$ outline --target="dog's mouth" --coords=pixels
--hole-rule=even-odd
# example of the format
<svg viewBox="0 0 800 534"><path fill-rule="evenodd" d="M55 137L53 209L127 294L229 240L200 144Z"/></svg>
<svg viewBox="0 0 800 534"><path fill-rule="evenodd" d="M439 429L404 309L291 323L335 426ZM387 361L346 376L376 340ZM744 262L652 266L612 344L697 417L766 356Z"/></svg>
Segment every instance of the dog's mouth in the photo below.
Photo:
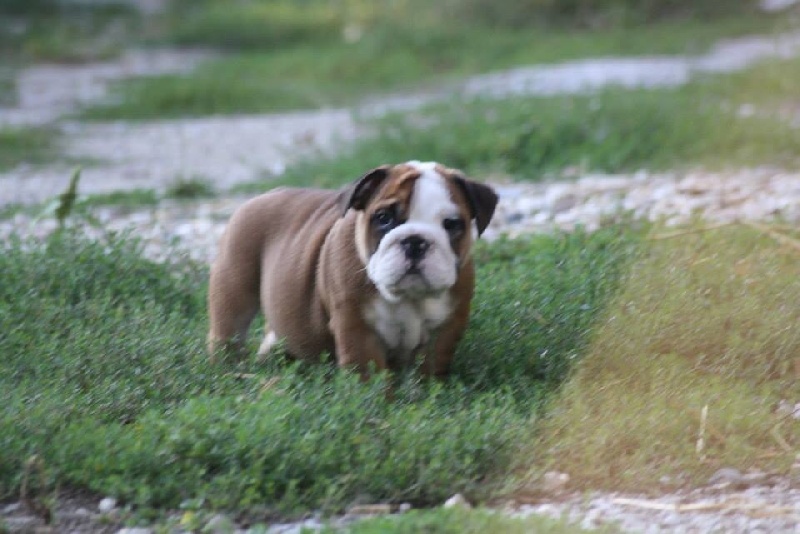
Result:
<svg viewBox="0 0 800 534"><path fill-rule="evenodd" d="M389 291L393 294L401 297L412 298L425 298L441 294L446 288L435 287L420 267L415 265L409 267L403 275L388 287Z"/></svg>

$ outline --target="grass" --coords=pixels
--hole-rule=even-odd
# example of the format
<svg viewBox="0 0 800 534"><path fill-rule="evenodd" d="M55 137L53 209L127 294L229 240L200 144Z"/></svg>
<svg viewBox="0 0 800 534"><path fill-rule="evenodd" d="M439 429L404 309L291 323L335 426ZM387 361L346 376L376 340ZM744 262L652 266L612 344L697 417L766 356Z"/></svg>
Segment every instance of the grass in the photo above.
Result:
<svg viewBox="0 0 800 534"><path fill-rule="evenodd" d="M800 101L794 88L800 81L800 59L796 58L765 61L743 72L732 74L726 79L726 83L720 85L718 91L742 111L742 107L749 107L753 110L762 113L783 114L797 117L800 106Z"/></svg>
<svg viewBox="0 0 800 534"><path fill-rule="evenodd" d="M321 44L317 39L305 40L278 48L242 52L203 64L189 75L169 75L149 77L119 82L112 103L95 105L84 110L79 117L92 120L147 119L211 114L254 113L354 104L366 96L379 93L405 91L440 85L473 74L523 65L603 55L695 52L706 48L721 37L769 30L775 23L760 19L726 18L713 23L685 22L665 22L654 26L586 32L497 28L491 29L453 25L418 26L407 20L393 26L369 28L363 38L353 44L337 39Z"/></svg>
<svg viewBox="0 0 800 534"><path fill-rule="evenodd" d="M652 242L641 254L594 335L589 350L552 405L551 414L542 427L540 438L532 447L544 462L534 470L538 477L543 465L568 473L576 487L657 491L662 475L685 484L706 483L710 474L721 467L756 468L769 472L787 472L800 442L800 422L774 409L782 399L794 403L800 395L798 377L800 280L797 276L798 251L750 228L736 226ZM708 410L705 431L701 431L703 407ZM701 434L705 444L698 453L696 444Z"/></svg>
<svg viewBox="0 0 800 534"><path fill-rule="evenodd" d="M216 193L211 180L203 176L193 175L191 176L179 176L167 189L165 193L165 197L181 200L190 200L214 197Z"/></svg>
<svg viewBox="0 0 800 534"><path fill-rule="evenodd" d="M462 346L452 379L443 385L419 383L411 376L401 382L395 402L387 403L380 379L365 385L352 376L321 366L249 363L239 367L211 367L204 353L206 269L193 264L161 265L144 260L136 243L123 236L110 236L105 242L88 242L66 230L42 242L9 240L2 244L0 300L0 352L5 353L0 369L0 499L17 492L28 460L36 454L45 476L36 496L47 499L57 486L116 496L137 507L175 507L189 499L214 509L239 509L257 518L319 509L338 511L356 498L422 504L439 503L458 490L478 501L505 484L511 461L539 408L585 346L595 318L610 295L635 245L635 237L611 228L592 235L546 236L478 248L480 284L471 328Z"/></svg>
<svg viewBox="0 0 800 534"><path fill-rule="evenodd" d="M78 207L83 208L92 208L98 206L118 206L132 209L147 206L154 206L158 204L161 198L157 191L147 188L140 188L130 190L116 191L108 193L98 193L84 196L78 199Z"/></svg>
<svg viewBox="0 0 800 534"><path fill-rule="evenodd" d="M53 130L45 127L6 127L0 129L0 171L11 169L21 164L41 164L51 161L57 153L57 136Z"/></svg>
<svg viewBox="0 0 800 534"><path fill-rule="evenodd" d="M525 534L533 532L544 534L568 534L588 531L566 521L534 516L526 518L513 518L499 513L483 510L448 510L439 509L426 511L414 511L404 514L370 519L357 522L346 530L353 534L415 534L423 532L429 534L481 534L489 532L501 532L511 534ZM614 532L613 528L602 528L599 532Z"/></svg>
<svg viewBox="0 0 800 534"><path fill-rule="evenodd" d="M104 5L94 5L82 2L67 6L55 0L6 0L0 7L0 57L7 62L19 64L34 61L52 61L66 63L104 59L117 54L139 29L140 19L132 9L120 3L108 3Z"/></svg>
<svg viewBox="0 0 800 534"><path fill-rule="evenodd" d="M445 161L474 175L491 175L533 181L578 171L620 173L641 170L671 170L689 167L726 168L764 164L795 169L800 162L800 131L785 121L759 114L744 116L736 112L743 83L759 76L762 69L758 67L746 75L716 77L700 80L681 88L646 90L609 89L593 95L549 97L521 97L504 100L480 100L432 105L415 114L399 113L365 123L374 132L335 155L308 159L289 167L279 179L272 177L236 187L238 191L257 192L277 183L333 186L356 178L367 168L385 163L413 159Z"/></svg>
<svg viewBox="0 0 800 534"><path fill-rule="evenodd" d="M16 90L15 71L9 67L2 67L0 70L0 106L12 106L16 101L17 97Z"/></svg>

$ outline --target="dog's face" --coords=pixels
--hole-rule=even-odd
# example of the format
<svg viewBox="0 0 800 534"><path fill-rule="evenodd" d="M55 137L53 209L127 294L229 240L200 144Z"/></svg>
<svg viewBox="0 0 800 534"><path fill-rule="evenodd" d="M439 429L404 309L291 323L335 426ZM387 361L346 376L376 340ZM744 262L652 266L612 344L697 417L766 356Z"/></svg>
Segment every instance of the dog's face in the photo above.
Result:
<svg viewBox="0 0 800 534"><path fill-rule="evenodd" d="M406 299L418 300L441 294L456 283L460 267L469 254L473 237L473 220L478 236L486 228L497 204L497 196L490 187L466 179L459 172L434 163L415 162L380 167L363 176L353 187L346 207L358 210L355 239L359 254L369 277L384 298L391 301Z"/></svg>

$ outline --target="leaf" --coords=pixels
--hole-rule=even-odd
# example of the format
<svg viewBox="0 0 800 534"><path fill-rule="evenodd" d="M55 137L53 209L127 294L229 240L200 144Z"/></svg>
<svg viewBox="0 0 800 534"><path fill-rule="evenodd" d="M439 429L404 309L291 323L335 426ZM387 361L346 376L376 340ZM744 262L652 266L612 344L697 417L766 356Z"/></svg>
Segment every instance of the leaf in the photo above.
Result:
<svg viewBox="0 0 800 534"><path fill-rule="evenodd" d="M69 216L75 204L77 197L77 188L81 173L82 168L76 168L71 177L69 186L66 191L59 195L58 200L58 205L54 211L60 227L63 227L65 221Z"/></svg>

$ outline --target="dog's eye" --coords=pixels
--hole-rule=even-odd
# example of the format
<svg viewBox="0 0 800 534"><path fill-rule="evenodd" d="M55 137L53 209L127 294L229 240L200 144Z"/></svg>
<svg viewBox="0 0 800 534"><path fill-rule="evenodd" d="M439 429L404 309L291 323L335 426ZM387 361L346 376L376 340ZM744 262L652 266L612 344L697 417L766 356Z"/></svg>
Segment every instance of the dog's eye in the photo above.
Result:
<svg viewBox="0 0 800 534"><path fill-rule="evenodd" d="M385 208L376 211L372 217L373 222L375 223L380 230L385 231L389 229L395 225L396 216L394 210L390 208Z"/></svg>
<svg viewBox="0 0 800 534"><path fill-rule="evenodd" d="M447 232L452 233L456 233L464 231L465 227L465 223L463 219L459 217L451 217L453 218L448 218L443 221L443 227Z"/></svg>

